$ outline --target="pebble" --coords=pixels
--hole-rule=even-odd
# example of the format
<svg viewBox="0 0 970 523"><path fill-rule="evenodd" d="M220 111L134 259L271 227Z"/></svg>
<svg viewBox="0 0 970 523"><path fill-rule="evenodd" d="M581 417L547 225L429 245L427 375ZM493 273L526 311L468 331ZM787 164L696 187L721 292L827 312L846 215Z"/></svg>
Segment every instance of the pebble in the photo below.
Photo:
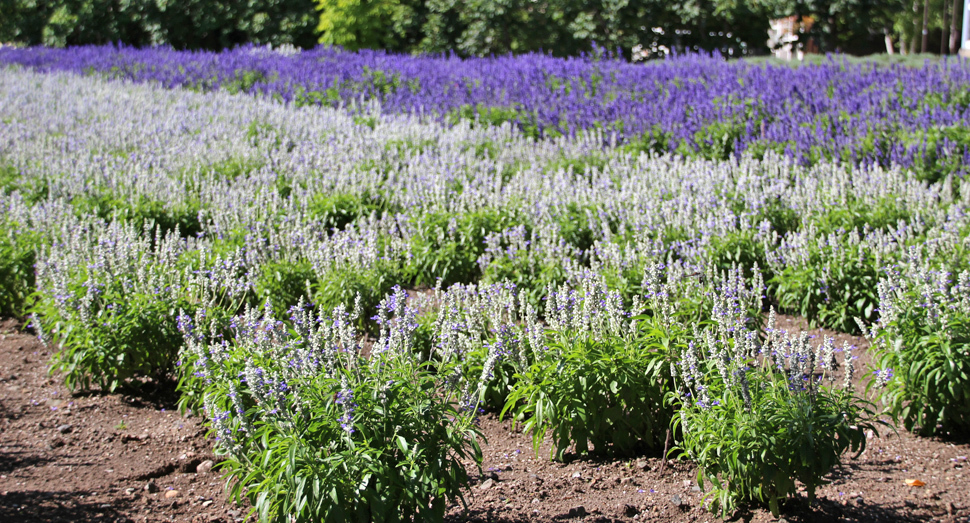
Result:
<svg viewBox="0 0 970 523"><path fill-rule="evenodd" d="M492 479L486 479L478 488L481 490L487 490L491 488L494 484L494 480Z"/></svg>
<svg viewBox="0 0 970 523"><path fill-rule="evenodd" d="M176 490L169 490L165 492L165 498L170 499L176 498L180 495L180 491Z"/></svg>
<svg viewBox="0 0 970 523"><path fill-rule="evenodd" d="M574 472L571 477L574 478L579 478L581 477L581 473L579 472Z"/></svg>
<svg viewBox="0 0 970 523"><path fill-rule="evenodd" d="M206 474L211 471L215 463L211 460L205 460L196 467L196 474Z"/></svg>
<svg viewBox="0 0 970 523"><path fill-rule="evenodd" d="M673 506L679 508L686 506L686 504L678 494L673 494L670 499Z"/></svg>
<svg viewBox="0 0 970 523"><path fill-rule="evenodd" d="M154 481L150 481L145 485L144 490L150 493L154 493L158 491L158 488Z"/></svg>
<svg viewBox="0 0 970 523"><path fill-rule="evenodd" d="M62 434L66 434L72 432L73 428L74 427L70 424L64 424L57 427L57 431L61 433Z"/></svg>
<svg viewBox="0 0 970 523"><path fill-rule="evenodd" d="M215 502L212 500L207 500L202 503L202 507L206 508L213 504Z"/></svg>

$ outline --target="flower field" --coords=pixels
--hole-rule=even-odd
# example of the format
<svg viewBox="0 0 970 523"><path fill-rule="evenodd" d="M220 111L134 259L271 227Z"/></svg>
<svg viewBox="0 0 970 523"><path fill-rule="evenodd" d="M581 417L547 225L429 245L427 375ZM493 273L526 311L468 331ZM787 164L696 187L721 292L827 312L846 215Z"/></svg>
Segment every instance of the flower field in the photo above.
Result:
<svg viewBox="0 0 970 523"><path fill-rule="evenodd" d="M970 68L964 62L885 68L838 63L792 69L692 57L644 66L598 57L567 60L536 56L465 60L319 50L291 55L253 47L218 54L88 47L69 49L0 49L0 295L1 316L24 317L53 352L52 368L72 390L133 391L149 380L177 386L181 408L205 414L235 500L249 500L257 517L269 521L440 521L463 494L482 457L479 415L487 410L513 422L554 460L629 458L665 452L697 464L706 507L720 516L760 504L778 516L787 498L813 495L848 452L862 452L888 420L923 437L952 438L970 429L970 188L962 183L970 153ZM872 368L859 365L851 348L777 327L775 310L801 316L814 325L870 339Z"/></svg>

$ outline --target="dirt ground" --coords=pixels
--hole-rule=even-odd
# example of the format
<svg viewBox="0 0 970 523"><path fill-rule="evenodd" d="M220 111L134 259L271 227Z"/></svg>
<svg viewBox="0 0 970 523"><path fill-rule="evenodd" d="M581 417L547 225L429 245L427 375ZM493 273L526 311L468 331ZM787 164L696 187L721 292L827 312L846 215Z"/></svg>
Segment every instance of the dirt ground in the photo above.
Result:
<svg viewBox="0 0 970 523"><path fill-rule="evenodd" d="M206 468L216 460L199 417L183 417L174 410L174 398L109 394L71 395L56 377L47 376L48 351L32 336L19 331L19 325L9 320L0 325L0 523L39 522L243 522L249 508L228 503L222 477ZM474 471L474 483L467 496L468 510L456 505L449 512L448 521L509 522L595 521L600 522L667 521L692 523L719 519L702 507L702 493L695 485L697 470L691 463L661 459L660 453L626 460L550 462L548 445L535 457L529 436L512 432L508 423L486 414L480 422L485 434L483 476ZM853 522L929 521L970 522L970 440L921 439L905 432L886 431L871 438L868 450L828 476L831 484L820 488L818 501L810 506L804 497L784 503L782 518L788 522L842 521ZM865 339L812 329L812 335L828 334L856 345L861 368L867 363ZM767 509L755 508L734 515L735 521L774 521ZM779 316L778 327L794 331L808 328L801 319ZM905 480L920 480L926 486L912 488Z"/></svg>

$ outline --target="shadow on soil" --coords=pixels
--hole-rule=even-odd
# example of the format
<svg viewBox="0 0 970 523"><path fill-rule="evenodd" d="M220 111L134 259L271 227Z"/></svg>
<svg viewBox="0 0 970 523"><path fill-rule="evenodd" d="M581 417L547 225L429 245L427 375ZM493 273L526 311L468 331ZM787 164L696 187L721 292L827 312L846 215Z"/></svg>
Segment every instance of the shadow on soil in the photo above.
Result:
<svg viewBox="0 0 970 523"><path fill-rule="evenodd" d="M781 517L791 523L810 523L841 522L852 520L860 522L894 522L913 523L926 521L927 517L910 514L905 514L892 507L868 504L863 501L850 500L845 506L840 501L825 499L820 499L809 505L806 498L800 499L790 499L784 502L781 507ZM735 522L749 522L754 517L754 513L750 509L740 511L726 521Z"/></svg>
<svg viewBox="0 0 970 523"><path fill-rule="evenodd" d="M51 459L38 456L30 450L23 451L17 450L20 447L11 446L7 446L3 452L0 452L0 473L7 474L21 468L43 466L52 460ZM11 452L7 449L13 449Z"/></svg>
<svg viewBox="0 0 970 523"><path fill-rule="evenodd" d="M45 522L59 523L78 522L105 522L128 521L123 514L128 507L101 504L80 499L80 492L67 492L21 491L19 492L10 492L0 496L0 521L24 523Z"/></svg>
<svg viewBox="0 0 970 523"><path fill-rule="evenodd" d="M531 520L526 517L511 517L501 514L499 510L489 509L471 509L464 512L447 516L443 519L447 523L525 523Z"/></svg>

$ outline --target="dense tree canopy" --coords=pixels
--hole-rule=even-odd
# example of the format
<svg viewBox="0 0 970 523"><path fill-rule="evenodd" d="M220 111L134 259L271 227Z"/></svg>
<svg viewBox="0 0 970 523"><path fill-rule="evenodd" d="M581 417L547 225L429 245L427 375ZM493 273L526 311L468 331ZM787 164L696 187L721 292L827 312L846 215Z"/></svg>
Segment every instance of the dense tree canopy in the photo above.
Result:
<svg viewBox="0 0 970 523"><path fill-rule="evenodd" d="M819 50L862 54L884 50L886 36L910 50L918 50L922 29L924 4L929 6L928 29L935 43L930 50L939 50L947 28L957 26L951 14L955 0L711 0L481 0L197 0L0 0L0 41L57 46L119 42L134 46L169 45L181 49L220 49L247 43L312 47L319 42L351 48L378 48L404 52L452 52L465 56L541 51L565 57L601 48L631 57L635 50L654 56L672 51L715 50L730 56L767 53L767 33L772 18L796 15L812 21L799 36L805 41L811 39Z"/></svg>
<svg viewBox="0 0 970 523"><path fill-rule="evenodd" d="M138 46L165 44L187 49L219 49L249 42L274 45L289 44L306 47L314 45L317 39L315 32L318 20L312 0L252 0L227 2L210 0L0 0L0 42L13 41L34 45L61 46L118 42Z"/></svg>

